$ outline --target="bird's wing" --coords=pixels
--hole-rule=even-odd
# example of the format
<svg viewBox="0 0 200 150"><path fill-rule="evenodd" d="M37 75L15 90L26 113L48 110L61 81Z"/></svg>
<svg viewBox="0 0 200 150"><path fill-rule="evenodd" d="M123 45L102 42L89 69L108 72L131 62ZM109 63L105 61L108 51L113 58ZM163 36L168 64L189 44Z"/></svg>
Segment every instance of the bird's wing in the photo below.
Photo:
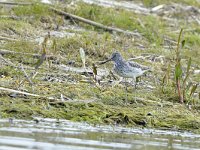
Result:
<svg viewBox="0 0 200 150"><path fill-rule="evenodd" d="M140 64L136 62L130 61L128 61L128 63L131 67L140 68L142 70L151 70L150 67L145 66Z"/></svg>

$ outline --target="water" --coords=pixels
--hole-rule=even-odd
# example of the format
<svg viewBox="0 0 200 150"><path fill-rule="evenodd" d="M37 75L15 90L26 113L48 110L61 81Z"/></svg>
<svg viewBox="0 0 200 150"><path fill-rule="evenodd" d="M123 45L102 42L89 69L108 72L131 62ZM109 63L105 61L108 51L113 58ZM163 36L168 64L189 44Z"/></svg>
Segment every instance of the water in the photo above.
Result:
<svg viewBox="0 0 200 150"><path fill-rule="evenodd" d="M171 149L184 150L195 150L200 149L200 135L195 134L187 132L167 131L162 130L125 128L121 127L107 126L92 126L86 123L76 123L64 120L46 119L39 119L39 121L11 120L6 119L4 120L0 119L0 150L65 150L67 149L72 150L113 150L111 149L120 150L159 150Z"/></svg>

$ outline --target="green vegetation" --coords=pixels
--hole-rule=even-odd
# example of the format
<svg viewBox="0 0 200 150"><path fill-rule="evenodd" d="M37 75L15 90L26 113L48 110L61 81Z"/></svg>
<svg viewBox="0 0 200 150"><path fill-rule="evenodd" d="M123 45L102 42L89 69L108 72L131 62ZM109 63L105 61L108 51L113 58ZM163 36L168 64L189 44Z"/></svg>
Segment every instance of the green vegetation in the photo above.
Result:
<svg viewBox="0 0 200 150"><path fill-rule="evenodd" d="M34 32L34 28L31 26L32 25L28 23L23 21L18 21L10 19L1 19L0 24L0 29L2 33L6 32L8 35L8 33L12 36L14 34L18 34L20 37L20 35L24 35L31 30L33 32Z"/></svg>
<svg viewBox="0 0 200 150"><path fill-rule="evenodd" d="M124 10L122 9L104 8L100 6L93 5L89 5L84 3L80 3L76 9L72 9L71 11L67 7L66 11L67 10L77 15L103 24L109 26L113 26L127 30L134 31L138 31L143 34L145 35L145 37L150 41L148 42L153 42L157 44L159 47L162 42L161 35L160 37L162 30L164 24L158 20L158 18L151 16L142 15L134 14L133 12ZM142 21L143 25L140 24Z"/></svg>
<svg viewBox="0 0 200 150"><path fill-rule="evenodd" d="M45 5L37 3L37 4L30 5L26 6L19 6L14 8L13 11L17 16L32 16L36 17L47 16L51 14L52 14L49 10L48 12L49 7Z"/></svg>
<svg viewBox="0 0 200 150"><path fill-rule="evenodd" d="M115 27L126 30L138 32L141 36L135 37L128 36L121 34L105 32L101 29L73 20L70 21L66 18L60 16L49 10L47 5L37 3L33 5L23 6L15 6L6 11L7 7L5 6L0 7L1 13L8 16L13 15L20 18L16 19L10 18L0 18L0 36L12 38L10 39L0 40L0 50L4 49L16 52L18 53L2 55L7 61L11 61L15 68L7 62L0 61L0 86L40 95L40 97L34 97L21 94L12 94L6 91L1 91L0 96L0 117L4 118L11 117L27 119L31 119L36 116L67 119L75 121L84 121L95 124L118 124L126 126L137 126L157 128L172 128L200 132L199 91L198 83L200 82L200 75L192 73L195 70L199 70L200 61L199 46L200 48L199 35L199 25L195 22L186 22L183 14L178 13L168 20L156 15L151 14L147 15L138 14L121 8L109 8L77 2L74 7L69 7L66 3L58 4L56 7L65 11L103 24L103 25ZM102 66L98 66L98 62L110 57L111 53L117 50L127 59L129 58L140 57L134 61L152 67L152 72L141 78L137 90L131 85L128 86L128 105L124 104L126 95L123 83L114 86L114 81L118 80L118 77L111 73L102 76L95 80L92 71L79 73L70 71L63 70L62 66L65 65L80 69L82 66L81 56L79 51L82 47L86 56L86 68L91 70L94 63L97 67L97 76L102 68L109 72L112 68L112 62ZM32 86L27 80L23 71L17 67L23 65L28 76L33 73L38 61L40 64L36 75L31 79L34 84ZM180 28L184 29L182 35L185 42L180 49L176 49ZM180 88L186 103L180 104L180 95L177 94L177 81L181 82ZM143 1L146 6L152 7L162 3L161 1ZM184 0L183 4L196 5L195 1L188 1ZM42 54L49 56L43 63ZM48 34L50 31L50 36L45 40ZM177 19L175 21L176 25L174 25L173 19Z"/></svg>

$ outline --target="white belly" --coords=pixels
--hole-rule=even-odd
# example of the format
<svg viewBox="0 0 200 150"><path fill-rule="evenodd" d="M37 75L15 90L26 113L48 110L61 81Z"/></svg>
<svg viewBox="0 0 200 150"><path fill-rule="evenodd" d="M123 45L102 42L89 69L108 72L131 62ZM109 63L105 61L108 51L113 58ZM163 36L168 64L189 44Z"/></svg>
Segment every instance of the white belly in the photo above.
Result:
<svg viewBox="0 0 200 150"><path fill-rule="evenodd" d="M126 78L135 78L142 75L144 72L145 71L143 71L139 68L131 68L131 70L120 70L115 67L114 66L114 71L120 76Z"/></svg>

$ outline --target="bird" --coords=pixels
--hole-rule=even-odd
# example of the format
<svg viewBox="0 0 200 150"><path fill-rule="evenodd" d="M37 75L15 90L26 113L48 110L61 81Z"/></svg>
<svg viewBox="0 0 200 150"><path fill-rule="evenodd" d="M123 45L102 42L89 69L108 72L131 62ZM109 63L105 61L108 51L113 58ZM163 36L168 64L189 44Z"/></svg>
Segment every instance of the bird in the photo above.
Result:
<svg viewBox="0 0 200 150"><path fill-rule="evenodd" d="M141 64L131 61L127 61L123 59L123 58L119 52L116 52L112 53L111 57L108 59L100 63L101 64L105 64L106 62L113 61L114 63L113 69L116 74L121 77L126 79L127 78L132 78L135 82L135 89L136 87L136 78L141 76L146 73L146 72L152 70L149 67L141 65ZM125 100L127 104L127 100L128 94L127 96L128 91L127 90L127 86L125 86L126 88L126 98ZM135 103L137 103L136 100L135 98Z"/></svg>
<svg viewBox="0 0 200 150"><path fill-rule="evenodd" d="M141 76L146 73L146 72L152 70L149 67L141 65L141 64L131 61L127 61L123 59L123 58L119 52L115 52L113 53L112 53L111 57L108 59L100 63L101 64L103 64L109 61L113 61L114 62L114 66L113 69L117 75L121 76L119 77L127 78L131 78L135 80L136 82L136 78L140 76Z"/></svg>

